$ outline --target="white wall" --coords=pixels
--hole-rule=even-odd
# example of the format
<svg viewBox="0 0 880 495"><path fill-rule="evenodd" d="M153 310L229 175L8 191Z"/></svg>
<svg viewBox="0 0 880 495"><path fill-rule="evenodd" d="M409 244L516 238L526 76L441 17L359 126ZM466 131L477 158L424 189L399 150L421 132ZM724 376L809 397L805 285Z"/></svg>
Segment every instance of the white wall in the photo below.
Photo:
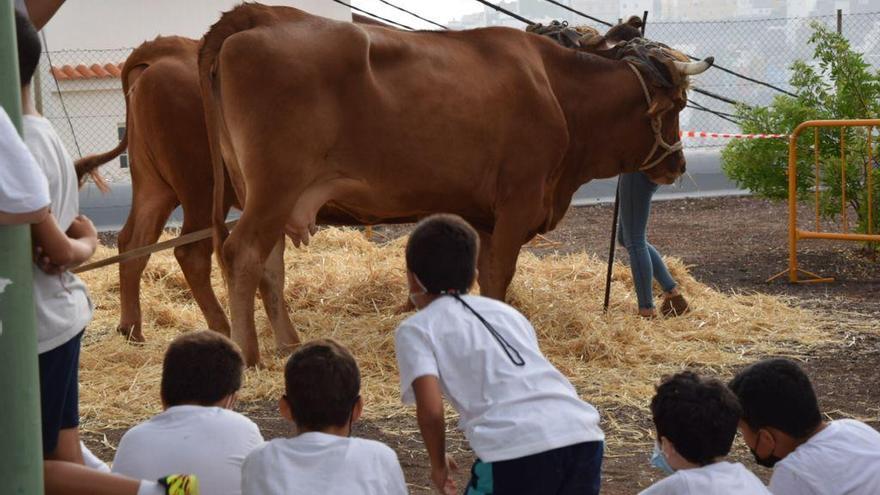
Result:
<svg viewBox="0 0 880 495"><path fill-rule="evenodd" d="M44 30L50 50L111 49L136 46L159 35L179 35L199 39L219 17L221 13L240 3L239 0L68 0ZM293 6L315 14L342 20L351 20L350 9L329 0L274 0L273 4Z"/></svg>

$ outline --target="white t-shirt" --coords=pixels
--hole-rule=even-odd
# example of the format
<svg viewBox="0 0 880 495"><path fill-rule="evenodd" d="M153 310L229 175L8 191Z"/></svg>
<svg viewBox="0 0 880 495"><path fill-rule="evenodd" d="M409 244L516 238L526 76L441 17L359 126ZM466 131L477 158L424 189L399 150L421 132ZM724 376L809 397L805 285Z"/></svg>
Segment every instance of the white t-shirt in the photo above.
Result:
<svg viewBox="0 0 880 495"><path fill-rule="evenodd" d="M525 366L516 366L481 321L455 298L447 296L439 298L401 323L395 334L403 403L410 404L415 402L412 384L417 378L428 375L438 377L443 392L460 416L459 427L480 459L488 463L518 458L584 442L604 440L604 436L599 426L599 415L594 407L581 400L573 386L541 353L534 329L525 317L513 308L499 301L478 296L463 296L464 300L494 327L498 333L520 353L525 362Z"/></svg>
<svg viewBox="0 0 880 495"><path fill-rule="evenodd" d="M169 474L180 473L194 474L198 476L202 493L212 495L237 495L241 493L241 468L245 457L264 442L256 424L246 417L233 411L217 407L207 407L192 405L173 406L126 432L119 444L112 467L112 472L138 479L154 480Z"/></svg>
<svg viewBox="0 0 880 495"><path fill-rule="evenodd" d="M42 209L50 204L49 190L47 180L18 134L5 110L0 107L0 211L12 214L28 213Z"/></svg>
<svg viewBox="0 0 880 495"><path fill-rule="evenodd" d="M65 343L85 328L91 320L93 308L85 284L76 276L68 271L58 275L47 275L34 264L33 279L39 353L44 353ZM62 231L66 231L79 212L78 185L74 165L57 134L46 118L30 115L23 115L23 133L25 142L48 180L52 211Z"/></svg>
<svg viewBox="0 0 880 495"><path fill-rule="evenodd" d="M757 477L740 463L719 462L698 468L680 470L645 489L639 495L767 495L771 493Z"/></svg>
<svg viewBox="0 0 880 495"><path fill-rule="evenodd" d="M775 495L880 495L880 433L869 426L856 420L845 419L831 422L822 430L776 464L769 485L770 491Z"/></svg>
<svg viewBox="0 0 880 495"><path fill-rule="evenodd" d="M242 495L314 495L400 495L408 493L401 468L395 452L381 442L357 438L349 438L318 432L307 432L292 438L276 439L268 442L250 454L245 461L242 470Z"/></svg>

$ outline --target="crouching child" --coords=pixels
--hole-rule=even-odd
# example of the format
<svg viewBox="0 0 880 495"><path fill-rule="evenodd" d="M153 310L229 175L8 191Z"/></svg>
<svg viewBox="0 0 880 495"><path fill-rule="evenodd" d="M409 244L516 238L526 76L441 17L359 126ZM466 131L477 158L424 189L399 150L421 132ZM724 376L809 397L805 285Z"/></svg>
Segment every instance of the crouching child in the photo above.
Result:
<svg viewBox="0 0 880 495"><path fill-rule="evenodd" d="M418 423L431 461L432 481L438 490L451 495L457 491L451 472L456 468L454 461L446 455L443 396L460 415L459 426L478 457L465 493L506 495L598 494L604 437L596 408L581 400L573 386L541 353L534 328L522 314L500 301L467 294L475 279L479 246L476 231L459 216L436 215L423 220L411 234L405 252L410 299L419 311L402 322L395 334L403 403L416 405Z"/></svg>

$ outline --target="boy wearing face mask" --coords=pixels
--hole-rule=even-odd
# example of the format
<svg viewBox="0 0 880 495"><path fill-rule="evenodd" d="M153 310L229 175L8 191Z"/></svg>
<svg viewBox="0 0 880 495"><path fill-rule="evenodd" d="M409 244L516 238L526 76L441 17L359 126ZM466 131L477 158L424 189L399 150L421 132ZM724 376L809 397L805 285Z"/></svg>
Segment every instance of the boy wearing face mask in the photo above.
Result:
<svg viewBox="0 0 880 495"><path fill-rule="evenodd" d="M728 385L738 397L744 411L739 426L745 442L760 465L775 468L768 487L774 495L875 495L880 493L880 433L864 423L850 419L824 421L819 409L817 399L809 378L796 363L783 359L770 359L753 364L738 374Z"/></svg>
<svg viewBox="0 0 880 495"><path fill-rule="evenodd" d="M364 495L404 495L408 493L402 470L395 452L384 444L376 441L351 437L353 423L358 420L363 410L363 401L360 394L360 373L355 359L347 349L333 340L323 339L309 342L292 354L285 367L285 394L279 401L280 414L295 426L295 437L271 440L250 454L242 466L242 494L247 495L305 495L328 494Z"/></svg>
<svg viewBox="0 0 880 495"><path fill-rule="evenodd" d="M181 469L198 475L203 493L217 495L237 495L241 493L241 465L247 455L264 441L256 424L244 416L231 410L242 381L243 359L236 345L229 339L214 331L198 331L184 334L174 340L169 346L164 357L160 391L164 411L127 432L120 441L112 467L112 472L140 479L155 479L161 475Z"/></svg>
<svg viewBox="0 0 880 495"><path fill-rule="evenodd" d="M471 478L465 493L469 495L542 495L567 494L590 495L599 493L604 438L596 409L580 399L574 387L541 353L534 328L522 314L500 301L466 294L475 280L479 243L475 230L457 215L436 215L421 221L409 238L405 253L410 297L418 312L404 321L395 332L395 347L399 367L403 403L416 405L418 423L430 459L433 483L443 494L459 493L451 473L458 467L446 453L445 438L444 395L460 415L459 426L478 457L471 470Z"/></svg>
<svg viewBox="0 0 880 495"><path fill-rule="evenodd" d="M726 462L722 460L730 451L736 432L741 410L736 398L719 380L701 377L691 372L682 372L665 379L658 387L651 403L651 407L657 438L651 462L656 467L670 475L644 490L640 495L758 495L770 493L760 480L741 464Z"/></svg>

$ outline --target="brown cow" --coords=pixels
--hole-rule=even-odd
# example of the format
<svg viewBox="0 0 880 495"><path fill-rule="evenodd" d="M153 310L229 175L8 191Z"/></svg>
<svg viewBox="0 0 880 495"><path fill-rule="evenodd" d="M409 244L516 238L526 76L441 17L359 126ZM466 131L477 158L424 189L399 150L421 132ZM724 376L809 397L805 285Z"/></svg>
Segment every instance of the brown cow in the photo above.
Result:
<svg viewBox="0 0 880 495"><path fill-rule="evenodd" d="M121 75L127 110L126 133L117 147L107 153L86 157L76 163L80 177L116 157L128 147L131 165L132 205L128 218L117 239L120 253L156 242L173 210L181 204L184 215L182 234L210 227L211 221L213 183L204 117L198 84L197 59L198 41L180 37L161 37L138 46L126 60ZM210 283L212 242L207 240L177 247L174 253L210 329L229 335L229 324L224 311L218 302ZM149 257L140 257L119 264L121 313L118 331L133 341L144 341L139 294L140 279ZM266 309L277 335L286 335L285 342L295 336L283 298L283 260L280 248L267 266L260 288ZM221 208L224 216L234 201L227 179L224 183L230 193Z"/></svg>
<svg viewBox="0 0 880 495"><path fill-rule="evenodd" d="M117 239L120 253L156 242L171 213L178 205L182 205L184 220L181 235L210 227L211 219L213 179L197 72L197 40L180 37L159 37L140 46L126 60L121 75L127 110L127 130L118 146L108 152L84 157L76 162L77 174L81 180L88 174L93 176L99 187L105 187L96 170L129 149L133 197L130 214ZM229 324L210 283L212 242L206 241L175 248L175 254L195 299L203 313L209 328L229 335ZM141 276L148 260L144 257L119 264L121 313L117 331L134 341L144 341L139 293ZM271 320L284 328L291 328L280 298L283 274L270 280L276 284L272 289L265 287L264 298L268 301L281 301L274 305ZM353 22L381 26L386 24L355 14ZM235 196L228 188L223 209L227 212Z"/></svg>
<svg viewBox="0 0 880 495"><path fill-rule="evenodd" d="M277 24L277 10L248 3L225 14L204 37L198 60L215 178L227 172L244 209L240 221L228 238L221 219L226 190L215 186L215 239L229 290L233 336L251 366L260 360L253 318L254 296L263 263L283 231L297 243L307 243L324 204L366 224L415 218L441 211L459 214L481 231L480 285L483 295L502 299L514 273L520 247L537 234L553 229L563 216L577 187L588 181L642 168L655 182L670 183L685 170L678 135L678 113L685 106L687 76L707 69L709 61L690 64L676 61L663 50L632 41L620 50L624 60L611 60L560 46L545 38L506 27L444 32L409 32L330 21L291 8L293 20Z"/></svg>

